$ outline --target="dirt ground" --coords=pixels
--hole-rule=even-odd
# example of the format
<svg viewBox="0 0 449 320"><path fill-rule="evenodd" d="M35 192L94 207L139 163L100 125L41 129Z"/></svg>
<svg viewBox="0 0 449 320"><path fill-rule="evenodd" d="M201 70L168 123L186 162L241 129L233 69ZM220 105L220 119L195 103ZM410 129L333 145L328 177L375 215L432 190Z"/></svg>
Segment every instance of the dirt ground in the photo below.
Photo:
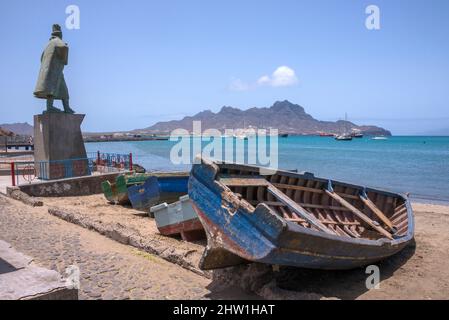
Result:
<svg viewBox="0 0 449 320"><path fill-rule="evenodd" d="M279 271L274 272L269 268L262 266L257 267L253 265L233 268L220 272L215 273L214 278L225 277L229 282L229 274L241 274L235 277L235 283L241 282L245 286L254 291L270 289L263 296L268 299L275 292L277 298L281 297L287 299L318 299L327 298L350 299L449 299L449 206L414 203L413 207L416 221L415 242L398 254L391 258L379 263L381 279L380 289L367 290L365 283L367 276L364 268L347 271L318 271L290 268L284 268ZM127 207L118 206L109 204L101 194L83 197L69 198L42 198L45 205L75 210L105 222L113 222L128 226L138 231L142 236L161 237L166 241L171 241L172 246L182 246L201 252L205 242L187 243L175 238L166 238L158 234L154 219L149 218L146 214ZM248 281L266 285L251 285Z"/></svg>
<svg viewBox="0 0 449 320"><path fill-rule="evenodd" d="M136 210L129 206L115 205L111 204L105 199L103 195L91 195L89 196L56 198L58 197L46 198L37 198L43 201L46 206L51 206L75 211L92 218L105 224L110 224L117 223L126 227L126 228L136 232L145 238L153 239L166 242L171 246L179 248L199 252L198 261L206 243L206 240L198 241L193 243L181 241L181 237L167 237L159 234L154 218L149 218L148 213Z"/></svg>
<svg viewBox="0 0 449 320"><path fill-rule="evenodd" d="M119 222L119 223L130 227L138 231L143 236L152 236L158 233L157 227L154 219L149 217L147 213L133 209L131 206L113 205L108 202L103 195L98 194L96 195L78 197L67 197L59 198L55 197L49 198L38 198L43 201L44 201L45 205L58 207L66 209L71 209L93 217L98 218L105 222Z"/></svg>

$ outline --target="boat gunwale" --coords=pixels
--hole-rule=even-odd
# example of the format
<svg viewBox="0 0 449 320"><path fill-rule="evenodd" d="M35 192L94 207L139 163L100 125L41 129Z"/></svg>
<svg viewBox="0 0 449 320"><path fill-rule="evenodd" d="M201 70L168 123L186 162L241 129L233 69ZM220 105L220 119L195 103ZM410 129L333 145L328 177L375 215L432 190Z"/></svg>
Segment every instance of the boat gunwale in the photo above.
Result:
<svg viewBox="0 0 449 320"><path fill-rule="evenodd" d="M402 198L407 209L408 228L407 233L397 238L390 240L386 238L380 238L375 240L363 238L352 238L329 234L316 230L311 229L297 224L279 216L274 210L262 202L255 207L251 205L255 211L249 211L243 206L238 209L244 210L247 214L251 214L255 212L259 206L263 205L267 206L271 213L277 216L290 226L294 228L298 232L334 241L339 241L345 243L382 247L383 246L389 246L394 247L410 241L414 238L414 222L413 211L408 197L404 194L370 188L343 182L336 180L331 180L334 184L346 187L351 187L356 189L383 194L389 196ZM216 163L214 160L202 158L201 165L206 165L214 169L214 175L212 183L209 187L205 184L203 179L199 179L194 174L194 170L192 170L192 174L197 181L209 188L212 192L217 193L217 196L222 197L223 191L229 191L235 194L232 190L217 179L220 167L226 166L227 167L231 166L234 169L251 169L248 171L253 171L262 167L237 164L233 163ZM298 173L282 170L277 170L273 169L274 173L269 175L281 173L293 178L301 178L326 183L330 180L317 177L312 173L308 172ZM246 199L240 199L247 202ZM220 187L220 190L215 188Z"/></svg>
<svg viewBox="0 0 449 320"><path fill-rule="evenodd" d="M327 179L317 176L313 173L306 171L302 171L294 172L282 169L267 168L258 166L253 166L245 164L229 163L223 163L217 164L216 162L212 162L218 166L233 166L237 167L240 166L244 168L251 169L258 169L269 170L273 172L267 175L272 175L280 173L287 176L296 178L300 177L306 179L312 179L313 181L327 183L330 181L344 187L349 187L357 189L361 191L364 189L368 192L374 192L382 194L388 196L397 197L401 197L404 201L408 200L408 196L404 193L399 192L395 192L384 188L380 188L374 187L357 185L352 183L339 180Z"/></svg>

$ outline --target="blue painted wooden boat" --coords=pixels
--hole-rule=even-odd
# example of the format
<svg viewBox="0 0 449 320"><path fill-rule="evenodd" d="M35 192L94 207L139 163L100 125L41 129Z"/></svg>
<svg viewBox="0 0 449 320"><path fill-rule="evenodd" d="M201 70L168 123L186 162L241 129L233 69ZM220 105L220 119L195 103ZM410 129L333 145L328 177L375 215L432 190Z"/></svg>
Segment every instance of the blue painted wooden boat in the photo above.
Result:
<svg viewBox="0 0 449 320"><path fill-rule="evenodd" d="M134 209L150 212L151 207L163 202L168 202L170 203L178 200L180 196L187 194L188 190L188 181L189 177L188 173L159 173L148 177L143 184L132 186L128 188L128 197Z"/></svg>
<svg viewBox="0 0 449 320"><path fill-rule="evenodd" d="M189 182L189 195L207 234L208 244L199 266L206 270L226 267L250 261L276 265L292 266L316 269L349 269L371 264L391 256L403 249L414 238L414 221L412 209L408 198L404 195L316 177L310 173L296 173L285 171L274 171L267 175L262 176L259 167L234 164L220 164L203 159L201 164L193 165Z"/></svg>
<svg viewBox="0 0 449 320"><path fill-rule="evenodd" d="M145 211L155 204L159 200L160 196L159 186L158 181L158 177L152 176L147 178L143 184L129 187L127 191L129 200L133 208L137 210L141 210Z"/></svg>

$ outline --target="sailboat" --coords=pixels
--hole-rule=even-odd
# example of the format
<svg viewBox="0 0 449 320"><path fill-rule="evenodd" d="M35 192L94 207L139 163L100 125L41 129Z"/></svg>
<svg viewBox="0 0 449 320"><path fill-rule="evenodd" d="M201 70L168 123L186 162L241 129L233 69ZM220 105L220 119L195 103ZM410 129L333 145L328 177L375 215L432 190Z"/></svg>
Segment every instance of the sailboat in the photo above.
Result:
<svg viewBox="0 0 449 320"><path fill-rule="evenodd" d="M354 138L363 138L364 136L362 132L360 131L362 130L356 129L352 129L351 136Z"/></svg>
<svg viewBox="0 0 449 320"><path fill-rule="evenodd" d="M351 141L353 139L352 135L348 133L347 126L347 115L345 112L345 130L343 134L337 135L336 134L335 140L340 141Z"/></svg>

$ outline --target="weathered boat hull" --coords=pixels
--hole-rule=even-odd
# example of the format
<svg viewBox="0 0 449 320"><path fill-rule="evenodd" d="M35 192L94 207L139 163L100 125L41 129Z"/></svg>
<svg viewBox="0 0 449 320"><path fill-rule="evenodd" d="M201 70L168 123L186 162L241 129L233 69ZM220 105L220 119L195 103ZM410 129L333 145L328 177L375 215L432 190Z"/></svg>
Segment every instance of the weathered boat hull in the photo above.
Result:
<svg viewBox="0 0 449 320"><path fill-rule="evenodd" d="M111 183L111 182L107 180L103 182L102 182L101 186L104 195L107 200L112 203L115 203L117 199L117 194L116 187L115 183Z"/></svg>
<svg viewBox="0 0 449 320"><path fill-rule="evenodd" d="M130 201L133 208L137 210L147 211L148 210L159 201L160 195L159 186L157 177L148 177L146 181L142 185L138 185L132 186L128 188L128 196Z"/></svg>
<svg viewBox="0 0 449 320"><path fill-rule="evenodd" d="M149 211L150 207L158 203L165 201L176 201L181 196L187 193L188 176L188 172L152 172L154 173L136 174L124 174L117 177L113 184L108 181L102 182L102 189L105 197L109 202L117 204L132 204L134 208L141 210ZM145 188L143 185L146 183ZM150 178L154 178L152 181Z"/></svg>
<svg viewBox="0 0 449 320"><path fill-rule="evenodd" d="M404 235L392 240L381 238L376 240L345 237L338 235L328 234L287 221L273 212L272 208L263 202L258 204L251 213L248 207L231 195L228 190L215 180L217 173L213 165L197 165L192 169L189 185L189 196L194 203L194 207L205 229L208 239L208 245L201 260L200 267L205 270L227 267L241 263L252 262L317 269L335 270L340 269L350 269L371 264L393 255L404 248L413 239L414 225L412 211L408 201L404 196L394 195L402 198L407 209L408 228ZM289 172L281 172L283 176L291 178L306 178L311 181L325 183L326 180L316 178L309 174L297 174ZM335 184L355 188L361 187L342 183L334 182ZM373 189L367 190L372 193Z"/></svg>
<svg viewBox="0 0 449 320"><path fill-rule="evenodd" d="M116 204L129 204L128 192L128 188L131 186L142 184L144 183L148 176L144 174L124 174L116 177L115 182L111 183L108 181L104 181L101 186L102 186L102 190L105 197L109 202Z"/></svg>
<svg viewBox="0 0 449 320"><path fill-rule="evenodd" d="M155 220L159 231L162 235L170 236L180 234L183 240L188 241L192 241L205 238L205 235L203 227L196 213L193 208L192 203L187 195L179 197L179 201L171 204L163 203L159 205L152 207L151 211L154 215Z"/></svg>
<svg viewBox="0 0 449 320"><path fill-rule="evenodd" d="M134 209L150 212L151 207L163 202L168 202L170 203L178 200L180 196L187 194L188 190L188 175L184 173L176 175L174 174L167 175L151 176L141 185L132 186L128 188L128 197Z"/></svg>

